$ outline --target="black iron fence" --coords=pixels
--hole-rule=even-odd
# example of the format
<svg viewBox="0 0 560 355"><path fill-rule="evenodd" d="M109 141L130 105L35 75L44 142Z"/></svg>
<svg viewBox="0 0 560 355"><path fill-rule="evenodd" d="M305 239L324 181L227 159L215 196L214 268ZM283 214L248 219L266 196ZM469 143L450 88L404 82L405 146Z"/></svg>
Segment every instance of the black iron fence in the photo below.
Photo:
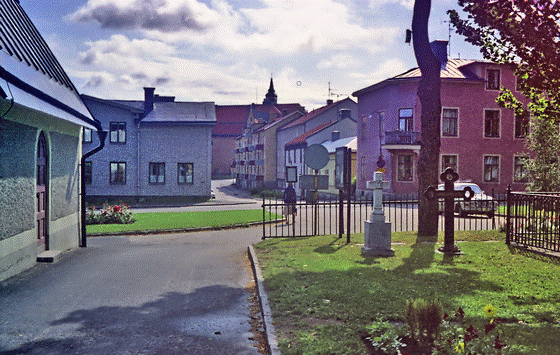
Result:
<svg viewBox="0 0 560 355"><path fill-rule="evenodd" d="M507 202L506 243L515 247L528 248L535 248L547 251L560 252L560 193L521 193L508 191Z"/></svg>
<svg viewBox="0 0 560 355"><path fill-rule="evenodd" d="M316 204L303 201L298 201L296 205L297 213L293 215L284 215L285 206L282 200L270 199L263 199L263 238L286 237L302 237L320 235L345 235L364 232L364 222L369 219L373 209L373 198L367 198L354 199L349 203L345 200L341 205L337 197L333 197L319 200ZM482 210L459 211L455 219L455 230L492 230L501 228L505 226L506 194L498 195L492 192L490 201L480 201L485 207L491 200L494 210L490 215L487 209ZM417 195L400 195L384 194L383 205L386 221L391 223L392 232L417 231L418 221L418 200ZM440 230L443 230L444 222L442 213L439 222Z"/></svg>

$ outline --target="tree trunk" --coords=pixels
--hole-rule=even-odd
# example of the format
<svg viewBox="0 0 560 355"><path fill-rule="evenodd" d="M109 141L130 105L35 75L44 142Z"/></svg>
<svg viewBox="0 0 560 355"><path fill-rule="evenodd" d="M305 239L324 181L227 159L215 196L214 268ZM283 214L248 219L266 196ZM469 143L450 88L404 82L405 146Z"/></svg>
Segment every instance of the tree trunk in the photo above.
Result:
<svg viewBox="0 0 560 355"><path fill-rule="evenodd" d="M432 51L428 36L428 22L431 6L431 0L415 0L412 24L413 44L415 56L422 75L417 92L421 105L421 147L417 171L419 186L419 213L418 236L435 236L438 232L438 208L437 200L429 200L424 197L424 192L429 186L438 184L439 170L440 132L441 99L440 94L441 83L440 72L441 64Z"/></svg>

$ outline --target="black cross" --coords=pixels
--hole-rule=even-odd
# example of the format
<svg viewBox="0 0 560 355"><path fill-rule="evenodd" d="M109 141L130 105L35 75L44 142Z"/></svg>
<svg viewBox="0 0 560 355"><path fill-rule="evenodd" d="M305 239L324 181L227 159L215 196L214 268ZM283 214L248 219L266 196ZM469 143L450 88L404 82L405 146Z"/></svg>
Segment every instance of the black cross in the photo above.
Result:
<svg viewBox="0 0 560 355"><path fill-rule="evenodd" d="M444 182L444 191L438 190L432 186L427 189L424 194L429 200L444 198L444 214L445 218L444 227L444 245L438 249L440 251L446 254L459 254L460 252L459 248L454 243L454 202L456 198L462 198L467 201L470 201L474 194L473 190L468 186L461 190L454 190L454 182L458 180L459 176L452 168L448 168L440 175L440 179Z"/></svg>

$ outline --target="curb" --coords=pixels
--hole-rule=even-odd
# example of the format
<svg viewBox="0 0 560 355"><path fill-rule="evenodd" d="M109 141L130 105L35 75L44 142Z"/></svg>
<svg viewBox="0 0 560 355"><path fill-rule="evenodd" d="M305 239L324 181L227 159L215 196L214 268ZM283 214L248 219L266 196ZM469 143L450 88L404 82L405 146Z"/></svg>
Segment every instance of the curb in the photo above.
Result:
<svg viewBox="0 0 560 355"><path fill-rule="evenodd" d="M281 355L276 336L276 333L273 325L272 314L268 301L267 295L264 289L263 283L264 279L262 275L256 254L252 245L248 246L248 253L251 263L257 288L258 298L260 305L266 337L269 348L268 355Z"/></svg>

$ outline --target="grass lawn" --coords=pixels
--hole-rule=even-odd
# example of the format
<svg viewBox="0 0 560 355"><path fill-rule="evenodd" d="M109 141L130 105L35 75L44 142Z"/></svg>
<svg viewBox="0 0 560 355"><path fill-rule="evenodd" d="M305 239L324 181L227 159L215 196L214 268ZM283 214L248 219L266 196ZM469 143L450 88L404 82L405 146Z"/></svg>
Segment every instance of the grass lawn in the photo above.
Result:
<svg viewBox="0 0 560 355"><path fill-rule="evenodd" d="M453 314L460 306L465 312L465 320L481 327L485 321L483 308L490 303L496 308L496 316L504 321L499 326L503 334L500 338L509 346L505 350L512 354L530 354L539 355L560 353L560 260L506 247L504 242L505 234L494 231L456 232L456 240L464 255L451 258L435 252L443 241L443 234L437 240L421 240L413 233L393 233L395 257L387 258L362 256L363 235L352 235L352 244L346 244L346 238L339 239L333 236L289 239L268 239L254 246L262 269L282 354L369 354L361 338L373 320L384 320L403 323L406 302L417 298L438 299L446 313Z"/></svg>
<svg viewBox="0 0 560 355"><path fill-rule="evenodd" d="M235 225L247 225L252 222L262 221L263 215L262 210L233 210L229 211L211 211L189 212L168 212L146 213L134 213L135 222L131 224L119 224L89 225L86 227L87 231L87 235L99 235L126 232L141 232L163 230L181 230L193 228L210 227L225 227ZM271 219L270 215L266 215L266 220Z"/></svg>

